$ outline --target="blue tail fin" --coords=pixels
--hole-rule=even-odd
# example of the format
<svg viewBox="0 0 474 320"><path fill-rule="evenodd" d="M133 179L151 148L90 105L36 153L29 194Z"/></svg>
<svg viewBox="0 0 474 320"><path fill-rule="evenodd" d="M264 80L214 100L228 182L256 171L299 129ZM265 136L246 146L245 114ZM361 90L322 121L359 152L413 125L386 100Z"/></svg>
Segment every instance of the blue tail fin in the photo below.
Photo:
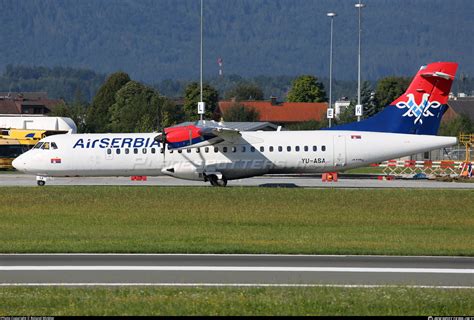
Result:
<svg viewBox="0 0 474 320"><path fill-rule="evenodd" d="M447 103L449 94L458 64L450 62L437 62L422 67L412 81L405 93L372 117L359 122L355 122L337 126L327 129L330 130L339 130L362 131L381 132L411 134L436 135L443 115L448 108Z"/></svg>

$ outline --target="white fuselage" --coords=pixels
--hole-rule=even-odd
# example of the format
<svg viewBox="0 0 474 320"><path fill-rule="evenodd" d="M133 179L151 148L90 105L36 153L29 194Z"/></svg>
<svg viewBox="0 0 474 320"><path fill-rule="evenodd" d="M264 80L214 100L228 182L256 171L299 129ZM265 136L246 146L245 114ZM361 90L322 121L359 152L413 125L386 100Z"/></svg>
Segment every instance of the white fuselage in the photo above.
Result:
<svg viewBox="0 0 474 320"><path fill-rule="evenodd" d="M220 173L228 180L272 173L312 173L329 172L364 166L381 161L452 145L457 142L456 138L448 137L368 132L338 131L282 131L274 132L242 132L240 138L232 143L224 142L205 147L176 150L165 150L162 145L154 140L158 133L130 134L66 134L47 137L41 142L54 142L57 148L41 149L33 149L14 160L14 167L27 173L42 176L126 176L144 175L151 176L168 175L178 178L194 180L204 180L204 176L211 173Z"/></svg>

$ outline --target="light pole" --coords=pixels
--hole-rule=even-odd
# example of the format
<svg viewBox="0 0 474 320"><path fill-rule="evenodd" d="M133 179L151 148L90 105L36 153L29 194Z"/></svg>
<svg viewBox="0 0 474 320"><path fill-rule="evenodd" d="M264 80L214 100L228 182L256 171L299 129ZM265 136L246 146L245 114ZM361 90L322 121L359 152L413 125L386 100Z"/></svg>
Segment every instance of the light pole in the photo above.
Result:
<svg viewBox="0 0 474 320"><path fill-rule="evenodd" d="M358 24L359 25L358 30L358 102L356 106L356 111L357 121L360 121L360 119L362 115L363 110L363 106L361 104L361 11L365 6L365 4L361 4L361 0L359 0L359 3L355 4L355 6L358 10L359 15Z"/></svg>
<svg viewBox="0 0 474 320"><path fill-rule="evenodd" d="M198 102L198 113L200 116L200 120L202 123L203 119L203 116L205 112L205 104L203 101L203 0L201 0L200 4L201 4L200 26L200 102Z"/></svg>
<svg viewBox="0 0 474 320"><path fill-rule="evenodd" d="M329 109L332 109L332 70L333 50L333 25L334 17L338 15L337 14L333 12L329 12L331 13L327 13L327 16L331 18L331 22L330 41L330 56L329 75ZM329 110L327 115L328 117L329 125L329 129L331 126L332 119L334 116L334 110Z"/></svg>

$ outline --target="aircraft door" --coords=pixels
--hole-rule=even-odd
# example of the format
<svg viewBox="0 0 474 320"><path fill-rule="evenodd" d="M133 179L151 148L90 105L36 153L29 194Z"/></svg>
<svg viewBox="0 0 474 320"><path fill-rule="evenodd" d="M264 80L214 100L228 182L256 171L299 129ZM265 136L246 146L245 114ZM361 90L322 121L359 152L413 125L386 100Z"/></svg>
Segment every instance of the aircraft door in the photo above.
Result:
<svg viewBox="0 0 474 320"><path fill-rule="evenodd" d="M345 166L346 162L346 137L343 135L335 135L333 141L333 151L334 167L341 167Z"/></svg>
<svg viewBox="0 0 474 320"><path fill-rule="evenodd" d="M104 149L105 155L105 159L108 160L112 160L113 158L113 152L114 150L110 148L106 148L108 149Z"/></svg>

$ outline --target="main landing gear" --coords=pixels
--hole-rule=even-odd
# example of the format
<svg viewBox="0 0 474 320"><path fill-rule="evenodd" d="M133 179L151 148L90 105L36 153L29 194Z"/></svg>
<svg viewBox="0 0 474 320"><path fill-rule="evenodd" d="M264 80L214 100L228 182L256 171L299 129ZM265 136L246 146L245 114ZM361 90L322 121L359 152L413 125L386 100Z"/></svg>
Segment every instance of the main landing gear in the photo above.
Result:
<svg viewBox="0 0 474 320"><path fill-rule="evenodd" d="M227 180L223 175L221 179L220 179L215 175L211 175L207 176L207 178L208 182L209 181L212 186L223 187L225 187L227 184Z"/></svg>

